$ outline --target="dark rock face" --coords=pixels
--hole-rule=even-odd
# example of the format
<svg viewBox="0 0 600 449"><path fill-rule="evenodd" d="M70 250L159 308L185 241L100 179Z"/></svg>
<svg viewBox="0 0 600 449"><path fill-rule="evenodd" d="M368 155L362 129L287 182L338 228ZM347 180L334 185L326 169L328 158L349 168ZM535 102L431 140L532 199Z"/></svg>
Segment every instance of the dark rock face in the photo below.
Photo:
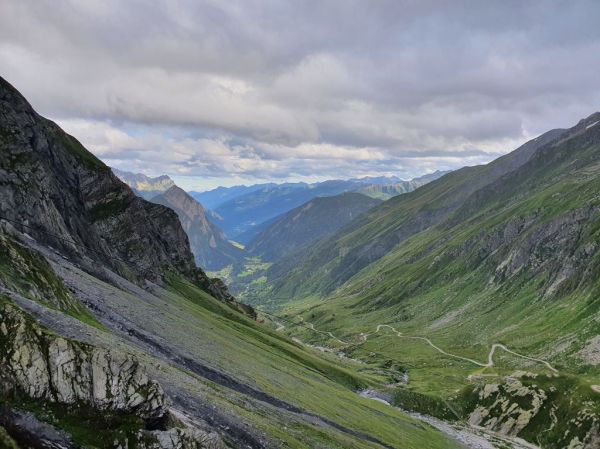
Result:
<svg viewBox="0 0 600 449"><path fill-rule="evenodd" d="M152 198L152 202L166 206L176 212L183 227L188 236L191 248L197 264L207 270L218 270L228 265L238 262L242 257L242 251L231 244L225 237L224 233L215 225L208 220L206 212L202 205L179 187L173 186L163 193Z"/></svg>
<svg viewBox="0 0 600 449"><path fill-rule="evenodd" d="M0 218L7 220L20 230L80 261L89 268L102 264L126 277L140 281L146 279L160 283L167 272L179 273L218 297L233 300L222 283L214 283L195 265L187 237L174 211L161 205L150 203L136 196L131 189L117 178L108 167L90 153L73 137L65 133L54 123L38 115L16 89L0 77Z"/></svg>
<svg viewBox="0 0 600 449"><path fill-rule="evenodd" d="M25 447L33 449L76 449L77 445L74 445L69 436L47 424L36 419L32 413L13 410L7 407L0 407L0 446L4 449L18 449L21 447Z"/></svg>
<svg viewBox="0 0 600 449"><path fill-rule="evenodd" d="M507 233L499 243L507 246L523 234L519 241L519 245L510 245L510 249L498 253L494 259L498 262L493 279L498 282L517 275L523 271L527 271L531 276L544 272L548 275L543 288L545 296L552 296L564 289L574 289L581 283L588 283L592 280L594 268L593 257L597 252L598 243L586 238L586 228L597 219L598 209L590 206L574 210L553 220L538 226L532 230L523 226L518 232ZM526 235L524 231L530 231Z"/></svg>
<svg viewBox="0 0 600 449"><path fill-rule="evenodd" d="M455 249L448 252L444 259L463 258L468 259L469 267L474 269L485 263L490 273L490 281L497 286L524 273L529 278L545 273L544 281L541 285L544 296L552 296L572 290L582 285L588 285L594 280L595 260L599 244L588 237L590 225L598 219L598 207L588 206L579 209L572 210L549 221L544 221L535 213L521 217L516 217L488 231L483 231L471 238ZM423 253L420 257L427 255Z"/></svg>
<svg viewBox="0 0 600 449"><path fill-rule="evenodd" d="M2 151L0 155L1 215L17 223L25 223L28 227L26 231L37 239L69 252L97 259L122 272L125 267L141 277L157 279L166 266L185 273L192 273L194 266L185 235L172 211L144 201L135 196L131 190L116 178L106 166L92 155L74 138L66 134L55 124L39 116L19 93L3 80L0 84L0 133L2 140Z"/></svg>

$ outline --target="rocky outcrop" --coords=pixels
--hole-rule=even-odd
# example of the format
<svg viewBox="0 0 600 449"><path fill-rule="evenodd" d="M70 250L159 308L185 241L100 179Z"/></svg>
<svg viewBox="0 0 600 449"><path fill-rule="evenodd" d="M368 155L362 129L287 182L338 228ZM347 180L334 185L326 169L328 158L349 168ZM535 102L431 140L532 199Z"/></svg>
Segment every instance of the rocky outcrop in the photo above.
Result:
<svg viewBox="0 0 600 449"><path fill-rule="evenodd" d="M253 319L257 319L257 314L253 307L238 301L230 294L226 285L221 278L212 278L204 283L200 283L204 290L211 294L214 297L218 299L234 309Z"/></svg>
<svg viewBox="0 0 600 449"><path fill-rule="evenodd" d="M141 419L144 425L134 437L136 446L149 449L221 449L223 444L218 434L200 429L172 415L167 406L168 401L160 385L149 378L140 364L134 357L61 337L47 332L8 300L0 298L0 399L13 397L33 399L42 403L61 404L78 408L84 406L100 414L115 413L119 416L131 415ZM40 422L32 415L7 408L1 414L0 424L17 440L25 441L31 447L75 447L68 443L68 436L45 423ZM135 442L131 438L115 442L113 447L126 447Z"/></svg>
<svg viewBox="0 0 600 449"><path fill-rule="evenodd" d="M226 238L222 230L208 220L205 210L201 204L177 186L173 186L163 193L152 198L152 202L166 206L176 212L190 242L190 246L197 264L207 270L219 270L229 265L239 262L243 257L242 250L232 245Z"/></svg>
<svg viewBox="0 0 600 449"><path fill-rule="evenodd" d="M209 433L190 427L186 428L174 428L164 431L149 431L143 432L143 436L140 440L137 447L141 449L225 449L225 446L217 433Z"/></svg>
<svg viewBox="0 0 600 449"><path fill-rule="evenodd" d="M480 425L505 435L516 436L528 425L532 418L536 416L547 399L546 393L540 388L524 386L518 379L508 377L504 384L487 384L479 390L479 400L488 401L492 403L485 406L479 406L469 415L469 424L474 425Z"/></svg>
<svg viewBox="0 0 600 449"><path fill-rule="evenodd" d="M130 356L105 350L46 333L14 306L6 302L0 307L0 355L1 379L6 388L13 388L31 398L66 404L85 403L97 409L133 413L147 420L157 420L163 418L167 412L165 395L157 383L149 379L136 360Z"/></svg>
<svg viewBox="0 0 600 449"><path fill-rule="evenodd" d="M470 425L480 426L503 435L517 436L536 443L543 447L551 448L596 449L600 440L600 419L591 402L585 400L577 384L572 384L573 390L569 390L569 380L518 371L496 383L479 384L474 390L474 400L472 408L468 412L467 419ZM566 391L557 390L556 383L562 383Z"/></svg>
<svg viewBox="0 0 600 449"><path fill-rule="evenodd" d="M595 366L600 365L600 335L596 335L588 340L585 345L578 353L578 355L585 364L593 365Z"/></svg>

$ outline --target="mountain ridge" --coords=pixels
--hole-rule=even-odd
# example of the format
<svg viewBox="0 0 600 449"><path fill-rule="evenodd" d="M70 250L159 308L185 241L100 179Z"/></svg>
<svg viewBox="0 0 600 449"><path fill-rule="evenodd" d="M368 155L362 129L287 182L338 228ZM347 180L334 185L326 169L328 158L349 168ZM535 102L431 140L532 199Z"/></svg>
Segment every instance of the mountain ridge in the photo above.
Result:
<svg viewBox="0 0 600 449"><path fill-rule="evenodd" d="M346 192L357 191L386 199L393 195L416 189L433 176L437 176L443 172L439 172L411 181L403 181L399 183L389 185L387 193L382 193L383 186L387 185L382 178L375 178L375 185L368 178L345 180L329 180L312 184L304 183L295 183L271 184L252 186L252 190L233 197L215 206L214 211L223 219L218 223L228 237L246 244L256 236L263 223L307 202L314 197L333 196ZM367 188L371 185L371 191Z"/></svg>
<svg viewBox="0 0 600 449"><path fill-rule="evenodd" d="M255 256L260 256L262 261L275 261L298 248L331 234L336 230L372 207L380 203L380 201L357 192L346 192L335 196L325 197L317 197L280 216L276 221L262 231L247 245L246 249L249 254Z"/></svg>
<svg viewBox="0 0 600 449"><path fill-rule="evenodd" d="M181 273L225 301L234 301L222 283L212 281L195 265L187 237L175 213L166 207L148 202L136 196L127 185L118 179L107 166L89 152L74 138L65 133L54 123L38 115L20 93L6 81L0 77L0 134L4 149L0 157L1 177L4 187L1 194L0 214L18 228L22 224L28 234L77 258L91 271L95 270L92 259L98 259L125 277L135 278L140 283L144 278L161 283L170 270Z"/></svg>
<svg viewBox="0 0 600 449"><path fill-rule="evenodd" d="M359 192L371 197L386 200L398 195L410 192L450 172L437 170L435 172L406 181L396 178L397 180L391 183L385 182L383 178L380 182L371 184L357 190ZM361 178L364 179L371 179L369 178Z"/></svg>
<svg viewBox="0 0 600 449"><path fill-rule="evenodd" d="M116 176L122 181L126 183L137 195L147 200L164 192L175 185L174 181L167 175L162 175L155 177L150 177L141 173L134 173L120 170L111 166L111 169Z"/></svg>
<svg viewBox="0 0 600 449"><path fill-rule="evenodd" d="M475 191L526 162L538 148L555 139L562 134L565 130L552 130L536 138L531 140L512 152L486 165L461 168L429 183L412 192L393 197L360 218L350 223L317 247L309 248L272 267L267 275L274 282L274 293L278 295L289 296L300 290L299 282L305 283L307 279L305 275L297 272L304 270L308 272L320 270L325 264L332 263L327 269L329 280L314 282L308 282L309 290L324 289L329 293L346 280L371 263L384 256L386 252L410 236L427 228L456 210ZM391 216L397 210L398 214L391 221ZM290 281L297 275L298 281Z"/></svg>
<svg viewBox="0 0 600 449"><path fill-rule="evenodd" d="M203 206L183 190L174 185L166 191L154 197L149 201L171 208L176 212L187 235L197 264L207 270L219 270L228 265L239 262L242 256L242 251L230 243L219 228L208 220L206 211Z"/></svg>

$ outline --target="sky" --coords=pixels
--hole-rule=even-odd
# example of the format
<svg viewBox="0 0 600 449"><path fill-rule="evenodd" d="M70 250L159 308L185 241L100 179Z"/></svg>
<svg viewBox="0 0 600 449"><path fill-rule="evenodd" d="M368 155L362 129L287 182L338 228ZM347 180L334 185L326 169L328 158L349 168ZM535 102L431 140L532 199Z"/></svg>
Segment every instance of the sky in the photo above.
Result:
<svg viewBox="0 0 600 449"><path fill-rule="evenodd" d="M110 166L151 175L168 174L187 190L205 190L216 186L271 181L314 181L376 175L394 175L407 179L434 171L485 163L552 128L567 127L600 109L600 1L520 1L334 0L206 0L172 1L152 0L0 0L0 74L20 90L40 113L54 120Z"/></svg>

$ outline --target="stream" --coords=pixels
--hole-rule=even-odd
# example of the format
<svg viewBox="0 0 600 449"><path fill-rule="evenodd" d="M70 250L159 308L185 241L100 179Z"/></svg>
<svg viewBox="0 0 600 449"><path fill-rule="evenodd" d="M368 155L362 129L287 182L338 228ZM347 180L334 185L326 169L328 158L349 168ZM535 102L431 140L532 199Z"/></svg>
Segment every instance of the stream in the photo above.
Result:
<svg viewBox="0 0 600 449"><path fill-rule="evenodd" d="M357 393L362 397L374 400L399 410L413 418L428 424L469 449L540 449L539 447L519 438L506 436L477 426L472 426L464 424L452 424L434 417L414 412L408 411L392 405L382 393L374 390L364 390Z"/></svg>

